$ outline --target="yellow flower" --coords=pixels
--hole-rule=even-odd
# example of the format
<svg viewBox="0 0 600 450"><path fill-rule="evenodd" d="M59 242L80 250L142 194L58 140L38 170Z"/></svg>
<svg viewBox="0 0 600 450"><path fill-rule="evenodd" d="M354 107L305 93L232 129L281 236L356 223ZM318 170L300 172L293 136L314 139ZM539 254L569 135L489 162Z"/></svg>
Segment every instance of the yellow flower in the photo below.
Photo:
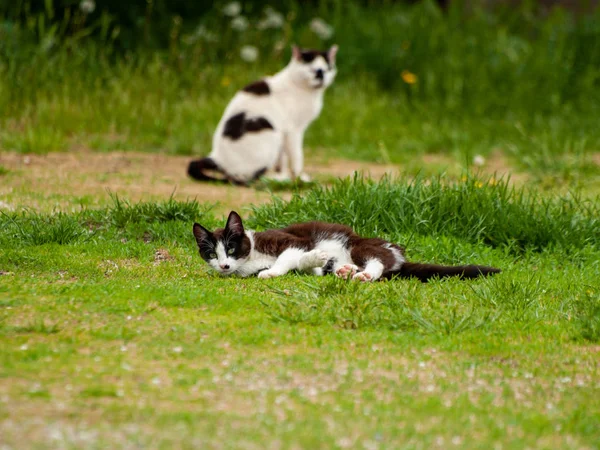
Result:
<svg viewBox="0 0 600 450"><path fill-rule="evenodd" d="M476 182L475 185L478 189L479 188L483 187L483 183L481 182Z"/></svg>
<svg viewBox="0 0 600 450"><path fill-rule="evenodd" d="M468 179L469 178L465 175L464 174L461 178L461 179L462 182L466 182Z"/></svg>
<svg viewBox="0 0 600 450"><path fill-rule="evenodd" d="M221 85L224 87L226 87L230 85L231 83L231 79L229 77L225 76L221 81Z"/></svg>
<svg viewBox="0 0 600 450"><path fill-rule="evenodd" d="M405 70L401 72L401 76L404 82L408 84L413 84L417 83L418 79L417 75L407 70Z"/></svg>

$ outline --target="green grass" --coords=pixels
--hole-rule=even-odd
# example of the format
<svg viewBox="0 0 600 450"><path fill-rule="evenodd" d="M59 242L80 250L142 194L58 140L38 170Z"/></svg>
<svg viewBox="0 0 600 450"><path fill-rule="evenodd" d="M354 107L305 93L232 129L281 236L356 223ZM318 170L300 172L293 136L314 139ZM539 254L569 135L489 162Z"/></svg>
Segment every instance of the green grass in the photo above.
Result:
<svg viewBox="0 0 600 450"><path fill-rule="evenodd" d="M255 207L255 224L261 227L281 227L288 223L315 220L326 220L350 224L357 232L371 234L385 233L394 236L433 235L455 236L474 243L480 242L494 246L502 246L516 252L553 247L565 249L578 249L600 244L599 198L582 199L576 192L558 199L543 197L535 190L511 187L508 180L482 179L467 175L459 182L442 177L430 179L420 178L399 182L388 179L375 182L358 177L345 179L329 187L319 187L305 193L296 194L289 202L277 201L270 205Z"/></svg>
<svg viewBox="0 0 600 450"><path fill-rule="evenodd" d="M166 48L128 47L109 16L98 11L96 22L54 15L53 2L48 0L43 11L22 18L0 17L0 152L41 153L87 149L99 152L121 150L193 155L208 154L212 134L226 104L241 86L286 64L286 47L294 41L306 46L340 45L338 78L327 94L322 115L308 130L305 143L309 160L341 158L401 164L406 177L381 181L320 179L331 184L261 182L255 187L276 193L293 190L292 199L243 209L247 224L259 230L314 219L345 223L366 236L379 236L407 246L408 260L449 264L484 264L502 268L501 275L473 281L439 280L424 284L409 279L367 284L295 274L272 280L220 278L198 256L190 226L195 220L212 229L225 223L210 204L166 198L162 201L135 203L115 195L101 200L78 190L85 180L68 173L72 196L12 186L28 175L26 164L1 162L2 195L9 201L0 203L0 447L57 448L463 448L597 448L600 441L599 350L600 335L599 134L600 31L598 13L578 18L559 11L537 17L528 5L513 11L451 10L444 16L427 1L412 7L388 5L363 9L352 2L322 2L315 7L290 2L283 29L234 32L217 8L195 23L174 19ZM471 168L475 155L485 156L491 169L517 168L514 184L497 176L479 176ZM321 41L310 31L309 20L318 14L335 27L332 39ZM241 62L238 49L248 43L261 50L257 63ZM262 11L243 10L254 26ZM205 30L220 36L218 41L206 40ZM26 198L40 210L22 209ZM100 183L116 178L109 174L93 179ZM127 179L126 187L149 180Z"/></svg>
<svg viewBox="0 0 600 450"><path fill-rule="evenodd" d="M311 207L319 219L342 220L368 235L377 235L408 244L409 259L445 263L483 263L503 268L501 275L474 281L446 280L427 284L406 280L366 284L295 274L272 280L222 278L210 272L198 255L190 224L197 220L212 229L225 221L194 201L132 204L116 197L106 209L44 215L29 212L0 215L0 427L3 444L32 446L143 447L261 448L274 446L312 448L374 448L472 446L595 448L600 436L600 403L597 396L600 287L600 253L593 227L597 214L569 196L531 205L528 193L474 179L452 184L437 179L372 183L357 179L336 182L330 189L312 189L286 203L277 202L254 209L247 222L258 228L304 218ZM402 215L429 205L431 217L447 214L448 205L465 209L470 197L488 219L478 224L449 222L446 229L420 218L424 226L416 231ZM522 229L504 231L536 239L539 229L554 221L560 226L548 232L549 244L515 247L511 240L487 241L478 232L487 227L515 227L505 219L515 213L522 219ZM353 220L354 207L368 201L383 206ZM580 243L569 248L560 244L559 232Z"/></svg>

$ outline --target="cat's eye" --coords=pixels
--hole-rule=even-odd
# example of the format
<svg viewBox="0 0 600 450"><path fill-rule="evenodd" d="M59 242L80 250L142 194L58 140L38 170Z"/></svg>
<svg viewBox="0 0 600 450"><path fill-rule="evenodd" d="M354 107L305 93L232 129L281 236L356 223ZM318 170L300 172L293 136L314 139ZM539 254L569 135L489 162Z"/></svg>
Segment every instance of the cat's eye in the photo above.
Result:
<svg viewBox="0 0 600 450"><path fill-rule="evenodd" d="M233 255L235 251L235 248L230 248L229 250L228 248L227 254L229 255Z"/></svg>
<svg viewBox="0 0 600 450"><path fill-rule="evenodd" d="M217 257L216 253L210 253L209 256L211 259L215 259Z"/></svg>

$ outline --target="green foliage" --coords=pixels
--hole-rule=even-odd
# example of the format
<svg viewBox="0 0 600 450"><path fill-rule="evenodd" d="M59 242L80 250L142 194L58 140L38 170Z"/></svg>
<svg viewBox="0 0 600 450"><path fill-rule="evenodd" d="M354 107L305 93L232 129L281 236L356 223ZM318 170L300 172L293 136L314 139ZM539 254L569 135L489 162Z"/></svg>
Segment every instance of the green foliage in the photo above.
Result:
<svg viewBox="0 0 600 450"><path fill-rule="evenodd" d="M141 202L133 204L126 200L121 199L116 195L112 195L113 204L108 210L105 217L105 221L109 224L118 228L123 228L129 224L136 224L143 223L147 224L173 221L192 222L203 216L209 208L207 205L202 205L195 199L183 201L178 201L174 199L173 194L168 200L161 202Z"/></svg>
<svg viewBox="0 0 600 450"><path fill-rule="evenodd" d="M598 286L594 287L587 287L575 303L575 320L579 329L580 337L591 342L600 342L600 297L598 294Z"/></svg>
<svg viewBox="0 0 600 450"><path fill-rule="evenodd" d="M429 1L412 6L391 4L369 9L356 2L314 5L281 4L278 29L258 26L272 13L247 2L239 13L248 19L248 29L232 30L232 17L223 14L223 5L203 6L177 20L167 14L169 45L130 47L113 34L118 26L99 8L92 16L50 14L47 8L30 10L25 21L14 21L8 15L0 29L0 148L26 153L42 153L82 146L101 151L117 148L125 150L166 151L175 154L208 154L213 131L231 95L251 81L279 69L287 62L290 44L323 47L339 43L338 76L327 97L323 114L305 137L309 152L370 161L404 163L408 171L418 171L423 153L443 153L468 166L475 155L506 154L548 187L567 181L581 186L600 173L593 156L600 144L600 131L595 119L600 114L598 13L576 19L560 9L545 16L532 15L527 6L502 13L477 9L466 13L457 7L442 15ZM335 33L324 40L311 29L311 20L320 16ZM143 33L157 33L152 21L163 6L152 2L143 6L155 8ZM248 45L257 48L259 58L253 62L242 59L241 48Z"/></svg>
<svg viewBox="0 0 600 450"><path fill-rule="evenodd" d="M60 212L50 215L39 214L34 212L24 213L6 213L0 210L0 228L3 230L0 234L0 242L2 246L7 247L14 245L17 243L24 245L34 245L54 244L65 245L87 239L94 233L91 230L87 229L78 221L76 216L70 215Z"/></svg>
<svg viewBox="0 0 600 450"><path fill-rule="evenodd" d="M5 2L0 9L0 148L26 153L71 149L159 151L181 154L207 154L217 120L234 92L255 78L279 69L286 61L289 43L321 47L339 43L338 79L327 95L324 112L305 139L310 155L402 163L410 175L422 169L421 155L441 152L469 165L475 155L508 155L539 182L526 189L512 188L506 180L468 176L459 182L443 176L373 182L358 178L335 181L330 188L301 184L264 183L269 190L296 189L293 199L255 208L247 224L258 229L315 219L347 223L363 234L385 237L406 245L409 260L445 263L480 263L501 267L501 275L471 281L447 280L422 284L410 279L368 284L296 274L270 280L223 278L211 273L197 254L190 223L197 219L210 228L224 223L196 200L133 203L115 196L109 208L68 213L0 212L0 389L3 403L19 405L1 412L2 443L8 446L216 448L270 446L287 448L594 447L599 441L600 402L595 390L600 319L597 281L600 277L598 200L571 193L550 197L536 187L593 185L599 172L592 158L600 145L598 71L600 64L598 14L576 19L560 11L536 17L528 6L505 13L452 9L444 16L427 1L411 7L386 1L375 9L374 2L271 2L285 19L281 29L259 29L267 13L260 2L243 2L242 13L251 26L243 32L234 29L220 2L97 2L95 12L85 15L77 2ZM311 30L310 21L318 16L333 26L334 35L323 39ZM257 47L258 61L243 61L239 53L245 44ZM11 182L19 173L3 171Z"/></svg>
<svg viewBox="0 0 600 450"><path fill-rule="evenodd" d="M487 448L499 443L521 448L547 442L593 447L598 439L598 397L594 393L597 369L598 311L597 281L600 277L598 245L567 249L551 246L514 255L509 244L488 245L432 227L411 236L388 228L393 221L374 208L368 222L363 214L356 223L361 229L403 238L412 260L485 263L503 268L503 272L490 278L466 281L452 279L427 283L399 279L371 284L299 274L268 280L216 276L199 257L190 227L196 213L210 227L225 220L205 213L208 207L190 202L130 203L118 198L108 208L51 216L28 212L0 217L0 386L14 402L24 406L5 412L20 428L6 427L1 438L10 445L47 446L46 434L38 434L38 410L59 414L66 406L71 413L61 418L62 430L85 422L86 443L110 448L131 442L144 446L221 448L223 442L244 442L306 448L334 448L347 436L355 436L359 447L375 437L389 448L429 446L454 440ZM331 204L352 206L342 187L371 192L372 205L400 192L415 203L420 197L408 193L441 183L439 179L371 184L359 179L342 181L332 188L340 198L323 189L304 191L313 214L329 220L345 216ZM90 236L33 246L38 229L56 221L95 231ZM281 221L303 218L295 197L288 207L281 203L270 211ZM474 185L472 195L484 214L497 185ZM465 183L439 186L448 203L465 184L480 183L472 178ZM54 435L53 443L81 447L78 435ZM247 222L268 224L265 207ZM543 214L558 221L561 210L551 206ZM35 233L26 241L13 222ZM421 427L434 417L435 435ZM517 416L521 419L508 432L504 426ZM520 202L509 196L504 208ZM141 239L147 230L153 238ZM568 234L578 243L575 231Z"/></svg>
<svg viewBox="0 0 600 450"><path fill-rule="evenodd" d="M0 225L2 229L0 236L0 243L7 248L36 245L54 244L63 245L78 243L94 238L99 229L110 230L112 239L119 235L121 239L165 240L184 237L189 234L189 224L199 219L206 223L211 223L215 220L207 213L210 209L209 205L199 203L195 200L177 201L172 197L162 202L145 202L131 203L113 194L113 204L102 210L83 210L76 214L66 214L62 212L46 215L33 212L11 213L0 212ZM156 226L165 223L166 227Z"/></svg>
<svg viewBox="0 0 600 450"><path fill-rule="evenodd" d="M440 177L429 179L418 177L412 181L385 179L378 183L357 176L334 183L331 187L321 187L302 194L296 194L290 202L277 201L271 204L255 207L252 225L261 228L278 227L288 223L312 220L319 220L349 224L358 232L367 235L406 236L439 234L455 236L470 242L481 242L494 246L502 246L519 253L529 249L538 250L549 247L576 248L600 245L599 202L593 199L582 199L575 193L558 199L543 197L531 189L510 187L508 180L484 179L470 176L459 182Z"/></svg>

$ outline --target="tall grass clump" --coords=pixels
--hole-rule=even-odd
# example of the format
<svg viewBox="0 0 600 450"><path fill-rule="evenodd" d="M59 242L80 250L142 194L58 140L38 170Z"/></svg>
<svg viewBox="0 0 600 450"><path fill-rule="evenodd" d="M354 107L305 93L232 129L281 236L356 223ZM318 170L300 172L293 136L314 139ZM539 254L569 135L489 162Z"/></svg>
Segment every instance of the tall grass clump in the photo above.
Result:
<svg viewBox="0 0 600 450"><path fill-rule="evenodd" d="M192 222L205 214L209 208L207 205L202 205L195 199L180 201L175 200L172 195L167 201L151 202L144 202L132 203L127 200L122 199L115 195L111 195L113 203L104 213L104 219L105 223L118 228L122 228L129 224L150 223L162 223L172 221Z"/></svg>
<svg viewBox="0 0 600 450"><path fill-rule="evenodd" d="M452 235L471 242L483 242L492 246L505 246L515 251L538 250L550 247L579 248L600 245L600 202L596 199L583 199L574 194L558 198L545 198L528 189L510 186L507 180L465 178L461 181L450 181L442 176L430 179L419 177L413 180L386 178L379 182L357 177L340 180L329 187L320 187L305 193L297 194L288 202L281 200L254 208L252 225L261 228L277 227L300 221L318 220L343 223L366 235Z"/></svg>
<svg viewBox="0 0 600 450"><path fill-rule="evenodd" d="M77 215L71 215L60 212L54 214L46 215L33 212L7 213L0 211L0 247L8 248L17 245L32 245L57 244L62 245L69 244L90 238L94 234L80 222Z"/></svg>
<svg viewBox="0 0 600 450"><path fill-rule="evenodd" d="M157 202L144 202L132 203L113 194L113 204L105 208L97 210L84 210L69 214L61 212L46 214L29 211L7 213L0 211L0 248L13 248L21 246L34 246L48 244L56 244L60 245L75 244L94 238L111 239L120 239L125 236L146 239L177 240L191 238L191 223L200 220L211 225L214 223L214 216L207 214L211 206L207 204L201 204L195 200L177 201L171 196L168 200Z"/></svg>

